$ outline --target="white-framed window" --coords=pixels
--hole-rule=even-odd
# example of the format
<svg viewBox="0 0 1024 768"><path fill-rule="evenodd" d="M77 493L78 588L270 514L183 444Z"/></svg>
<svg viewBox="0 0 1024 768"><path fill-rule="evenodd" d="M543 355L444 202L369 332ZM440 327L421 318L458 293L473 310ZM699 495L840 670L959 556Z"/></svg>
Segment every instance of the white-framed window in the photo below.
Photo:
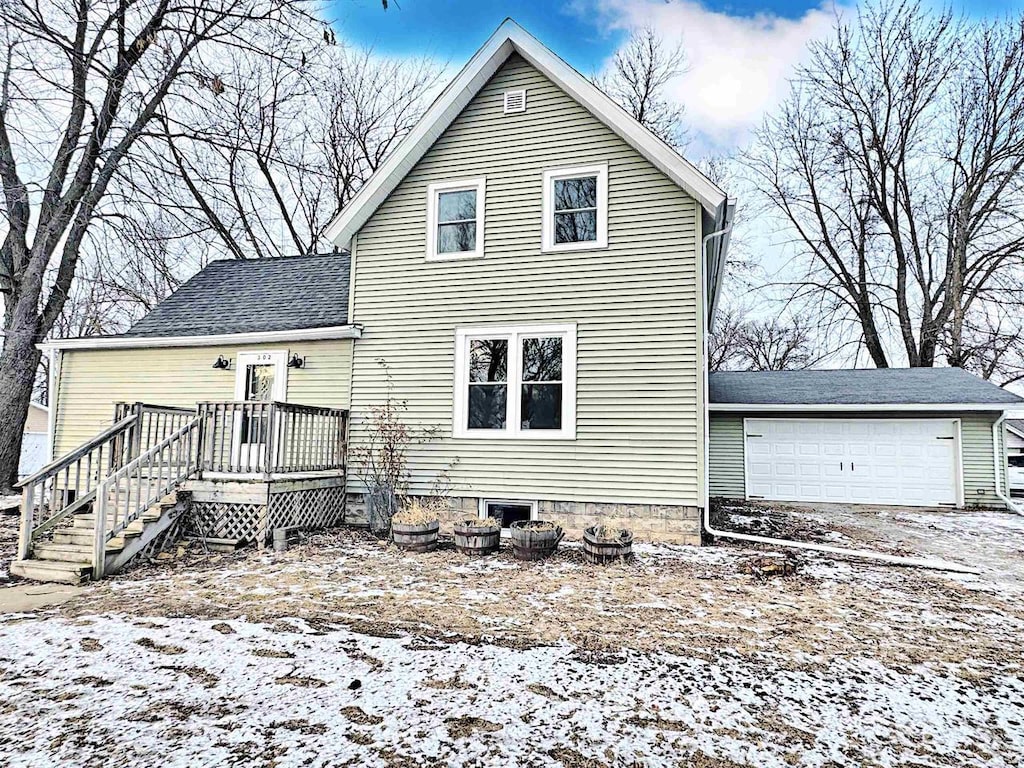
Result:
<svg viewBox="0 0 1024 768"><path fill-rule="evenodd" d="M490 517L501 520L503 530L507 529L512 522L523 520L534 520L537 516L537 501L531 501L500 499L479 499L479 517L482 519Z"/></svg>
<svg viewBox="0 0 1024 768"><path fill-rule="evenodd" d="M590 165L551 170L544 172L542 246L542 251L559 251L607 248L607 192L608 170L607 164Z"/></svg>
<svg viewBox="0 0 1024 768"><path fill-rule="evenodd" d="M428 185L427 200L427 246L426 257L430 260L444 260L479 257L483 255L484 221L486 178L433 183Z"/></svg>
<svg viewBox="0 0 1024 768"><path fill-rule="evenodd" d="M576 324L461 328L456 330L454 419L453 434L457 438L501 439L506 438L539 439L576 439Z"/></svg>

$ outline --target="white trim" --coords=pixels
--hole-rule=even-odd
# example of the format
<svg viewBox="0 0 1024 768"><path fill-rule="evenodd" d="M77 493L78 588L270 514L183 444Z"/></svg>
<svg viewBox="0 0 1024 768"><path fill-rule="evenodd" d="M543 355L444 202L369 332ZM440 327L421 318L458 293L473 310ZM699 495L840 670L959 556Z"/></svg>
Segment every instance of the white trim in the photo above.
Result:
<svg viewBox="0 0 1024 768"><path fill-rule="evenodd" d="M48 399L50 404L48 408L47 429L48 436L47 440L48 450L47 465L55 459L55 448L56 422L59 405L59 396L58 391L60 380L60 369L63 355L59 349L52 348L42 350L49 358L49 368Z"/></svg>
<svg viewBox="0 0 1024 768"><path fill-rule="evenodd" d="M275 368L273 399L280 402L286 401L287 397L288 362L288 350L240 350L235 353L235 382L234 397L236 401L245 401L245 382L244 371L246 365L264 363L273 364Z"/></svg>
<svg viewBox="0 0 1024 768"><path fill-rule="evenodd" d="M1012 425L1007 421L1005 424L1005 429L1013 433L1017 436L1024 439L1024 432L1018 429Z"/></svg>
<svg viewBox="0 0 1024 768"><path fill-rule="evenodd" d="M245 401L246 369L247 365L272 364L276 370L273 385L272 400L284 402L287 398L288 358L288 350L241 350L236 353L235 364L235 378L234 397L235 401ZM232 418L231 460L233 465L249 465L256 463L250 454L254 451L260 453L261 464L266 447L265 443L242 444L242 418Z"/></svg>
<svg viewBox="0 0 1024 768"><path fill-rule="evenodd" d="M608 247L608 166L606 162L584 166L563 167L545 171L543 175L543 197L542 252L555 252L604 249ZM596 240L566 243L554 243L554 184L556 180L596 176L596 201L597 205Z"/></svg>
<svg viewBox="0 0 1024 768"><path fill-rule="evenodd" d="M699 170L638 122L615 102L514 22L508 18L476 53L428 109L421 120L354 197L350 203L326 229L325 237L343 247L364 224L511 54L516 52L633 147L689 194L717 221L722 217L722 208L726 203L726 194Z"/></svg>
<svg viewBox="0 0 1024 768"><path fill-rule="evenodd" d="M504 440L513 439L540 440L574 440L576 436L577 333L575 323L505 326L487 326L455 328L455 355L452 436L457 439ZM520 424L520 401L519 392L522 365L519 340L537 336L561 336L563 340L562 349L562 428L558 430L521 429ZM469 341L474 338L507 339L509 343L506 378L506 428L502 430L472 430L467 428L468 352Z"/></svg>
<svg viewBox="0 0 1024 768"><path fill-rule="evenodd" d="M486 195L486 177L430 183L427 188L426 260L431 261L446 261L479 258L484 255L484 234ZM438 219L438 202L441 192L474 191L476 195L475 236L475 248L471 251L437 253L437 230L440 223Z"/></svg>
<svg viewBox="0 0 1024 768"><path fill-rule="evenodd" d="M966 501L965 497L966 495L963 464L962 420L958 417L953 419L956 451L956 469L957 499L957 508L965 507Z"/></svg>
<svg viewBox="0 0 1024 768"><path fill-rule="evenodd" d="M525 112L527 107L527 91L524 87L519 89L512 89L506 90L503 94L503 114L513 114ZM521 100L518 106L509 107L510 95L514 99L520 96L521 94Z"/></svg>
<svg viewBox="0 0 1024 768"><path fill-rule="evenodd" d="M126 337L122 336L57 339L41 343L38 347L45 351L54 349L62 350L123 348L150 348L211 346L321 340L358 339L362 334L362 327L350 324L340 326L278 331L192 336L156 337Z"/></svg>
<svg viewBox="0 0 1024 768"><path fill-rule="evenodd" d="M854 412L877 411L881 412L920 411L1004 411L1015 406L1011 404L980 403L976 404L965 403L931 404L790 404L751 404L711 403L708 410L727 412L795 412L799 411L818 412Z"/></svg>
<svg viewBox="0 0 1024 768"><path fill-rule="evenodd" d="M835 421L863 421L901 423L914 420L946 423L950 423L954 426L955 468L955 508L965 507L965 484L963 470L963 455L961 439L961 420L957 417L944 418L940 417L924 418L909 417L902 419L898 418L865 416L860 418L854 417ZM821 417L743 417L744 486L745 499L751 499L749 487L750 475L747 463L747 424L755 422L807 422L822 421ZM922 505L881 502L828 502L824 499L817 502L806 502L795 500L767 499L758 495L755 499L770 501L791 501L796 504L819 503L863 504L881 504L889 506L922 506ZM937 505L948 508L949 504L944 502Z"/></svg>

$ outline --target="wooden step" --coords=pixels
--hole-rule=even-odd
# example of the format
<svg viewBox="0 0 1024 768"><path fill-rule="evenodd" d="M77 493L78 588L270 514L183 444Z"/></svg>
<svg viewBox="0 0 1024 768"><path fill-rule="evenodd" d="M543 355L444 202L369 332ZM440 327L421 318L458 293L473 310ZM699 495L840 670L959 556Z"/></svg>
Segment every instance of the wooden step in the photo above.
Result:
<svg viewBox="0 0 1024 768"><path fill-rule="evenodd" d="M92 571L91 563L84 562L68 562L30 559L32 560L16 560L10 563L10 573L23 578L39 581L78 585L90 580Z"/></svg>
<svg viewBox="0 0 1024 768"><path fill-rule="evenodd" d="M91 562L93 549L91 545L50 542L41 542L33 545L32 550L32 558L44 561L80 562ZM123 547L123 540L115 539L108 543L106 549L107 554L121 551Z"/></svg>
<svg viewBox="0 0 1024 768"><path fill-rule="evenodd" d="M93 530L95 525L95 517L91 514L85 515L74 515L72 521L72 528L77 529ZM145 523L156 521L161 517L161 512L151 510L144 513L138 518L128 525L129 529L136 528L140 530ZM107 527L109 530L113 525L113 520L108 518Z"/></svg>
<svg viewBox="0 0 1024 768"><path fill-rule="evenodd" d="M79 545L87 545L92 546L94 539L94 532L90 529L84 529L71 527L54 531L53 541L58 544ZM129 527L107 543L107 547L110 548L113 542L118 542L123 548L123 540L126 538L132 538L140 535L141 529L133 529Z"/></svg>

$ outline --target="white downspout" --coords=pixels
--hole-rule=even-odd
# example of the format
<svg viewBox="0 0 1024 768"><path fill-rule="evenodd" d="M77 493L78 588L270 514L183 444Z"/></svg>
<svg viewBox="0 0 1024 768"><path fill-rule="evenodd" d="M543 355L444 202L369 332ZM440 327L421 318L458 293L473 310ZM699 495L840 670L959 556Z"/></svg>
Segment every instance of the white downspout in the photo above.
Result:
<svg viewBox="0 0 1024 768"><path fill-rule="evenodd" d="M704 500L703 517L704 528L708 533L718 537L748 542L813 551L872 560L900 565L926 568L961 573L980 574L979 570L954 563L938 560L895 556L868 550L851 549L820 544L800 542L784 539L731 532L713 528L710 516L710 471L709 394L707 358L708 344L708 319L706 311L702 311L703 339L703 398L704 406L703 421L704 427L703 432L705 464L703 496ZM722 229L710 233L702 239L702 270L707 261L707 246L712 239L725 236L731 231L732 223L728 222Z"/></svg>
<svg viewBox="0 0 1024 768"><path fill-rule="evenodd" d="M1004 462L1000 460L1003 453L1001 442L999 438L999 429L1003 426L1006 416L1005 411L993 424L992 429L995 494L1010 510L1024 516L1024 509L1009 497L1009 486L1005 495L1001 489L1001 480Z"/></svg>

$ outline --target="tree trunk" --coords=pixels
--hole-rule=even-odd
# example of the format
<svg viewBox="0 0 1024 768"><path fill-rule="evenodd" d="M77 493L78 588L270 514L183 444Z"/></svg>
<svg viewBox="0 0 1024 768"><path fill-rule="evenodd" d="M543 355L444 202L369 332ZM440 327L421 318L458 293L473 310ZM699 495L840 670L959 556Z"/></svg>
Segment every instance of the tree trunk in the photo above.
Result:
<svg viewBox="0 0 1024 768"><path fill-rule="evenodd" d="M13 487L17 481L24 427L33 389L33 384L42 353L35 347L35 335L32 329L10 328L7 333L0 358L0 494L6 495L15 493Z"/></svg>

